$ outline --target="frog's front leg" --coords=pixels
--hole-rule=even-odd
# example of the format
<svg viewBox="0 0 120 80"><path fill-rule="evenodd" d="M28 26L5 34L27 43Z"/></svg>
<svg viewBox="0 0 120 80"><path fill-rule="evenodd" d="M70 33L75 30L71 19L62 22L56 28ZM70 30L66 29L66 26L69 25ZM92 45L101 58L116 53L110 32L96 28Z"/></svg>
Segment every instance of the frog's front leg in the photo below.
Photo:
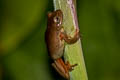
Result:
<svg viewBox="0 0 120 80"><path fill-rule="evenodd" d="M69 72L70 71L72 71L74 66L76 66L76 64L74 65L70 65L68 61L66 62L68 63L64 63L64 62L60 57L58 60L57 58L54 62L53 64L52 62L52 65L56 70L59 74L68 80L70 79Z"/></svg>
<svg viewBox="0 0 120 80"><path fill-rule="evenodd" d="M80 30L76 29L75 34L73 37L71 37L64 32L61 32L60 36L61 40L65 40L65 42L69 43L67 44L72 44L78 41L80 37L79 31Z"/></svg>

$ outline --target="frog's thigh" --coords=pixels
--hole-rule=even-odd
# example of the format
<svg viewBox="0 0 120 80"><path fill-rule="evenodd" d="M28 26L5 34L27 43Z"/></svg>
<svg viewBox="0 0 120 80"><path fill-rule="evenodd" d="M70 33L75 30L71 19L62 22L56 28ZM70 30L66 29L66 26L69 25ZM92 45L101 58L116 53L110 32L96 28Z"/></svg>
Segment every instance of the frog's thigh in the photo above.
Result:
<svg viewBox="0 0 120 80"><path fill-rule="evenodd" d="M59 72L65 73L63 66L60 64L62 63L60 63L55 60L53 64L52 62L52 66Z"/></svg>
<svg viewBox="0 0 120 80"><path fill-rule="evenodd" d="M54 64L53 62L52 65L56 70L59 74L65 78L69 79L69 73L66 73L64 68L61 64L61 63L55 60Z"/></svg>
<svg viewBox="0 0 120 80"><path fill-rule="evenodd" d="M58 67L57 67L55 63L52 63L52 65L55 69L61 76L66 77L64 75Z"/></svg>

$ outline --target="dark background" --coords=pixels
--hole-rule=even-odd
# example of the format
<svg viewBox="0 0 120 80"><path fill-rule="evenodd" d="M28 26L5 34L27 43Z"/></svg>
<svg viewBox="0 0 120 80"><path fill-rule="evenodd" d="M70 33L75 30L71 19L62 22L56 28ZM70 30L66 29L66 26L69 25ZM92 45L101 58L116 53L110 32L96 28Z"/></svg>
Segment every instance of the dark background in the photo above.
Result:
<svg viewBox="0 0 120 80"><path fill-rule="evenodd" d="M46 16L49 11L53 11L53 7L52 0L0 0L0 80L62 80L59 75L55 73L53 68L52 68L50 64L50 60L47 53L44 38L44 34L46 27L46 20L47 16ZM77 0L77 8L78 18L80 29L80 30L82 37L82 43L85 61L86 66L89 80L120 80L120 0Z"/></svg>

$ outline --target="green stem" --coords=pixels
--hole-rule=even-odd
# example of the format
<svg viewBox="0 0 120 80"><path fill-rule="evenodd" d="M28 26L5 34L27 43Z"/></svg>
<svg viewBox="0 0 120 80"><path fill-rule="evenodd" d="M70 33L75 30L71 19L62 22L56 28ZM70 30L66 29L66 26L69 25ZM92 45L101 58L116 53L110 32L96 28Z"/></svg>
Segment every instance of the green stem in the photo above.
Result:
<svg viewBox="0 0 120 80"><path fill-rule="evenodd" d="M81 40L78 41L74 44L70 45L66 44L65 47L65 52L64 56L65 60L70 62L70 64L75 64L77 63L78 65L78 67L77 65L71 73L70 71L70 80L88 80L87 73L86 74L86 69L84 61L82 49L81 44ZM78 26L77 16L76 12L75 7L72 0L54 0L54 6L55 10L60 9L63 11L63 16L64 14L63 20L63 24L64 28L68 35L69 35L73 36L76 28L80 28Z"/></svg>

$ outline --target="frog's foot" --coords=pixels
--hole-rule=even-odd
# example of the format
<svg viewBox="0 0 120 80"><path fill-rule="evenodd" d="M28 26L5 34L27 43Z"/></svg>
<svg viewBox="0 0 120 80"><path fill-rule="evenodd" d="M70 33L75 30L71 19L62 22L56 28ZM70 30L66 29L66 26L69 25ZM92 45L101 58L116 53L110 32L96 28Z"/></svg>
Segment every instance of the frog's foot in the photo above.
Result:
<svg viewBox="0 0 120 80"><path fill-rule="evenodd" d="M71 64L67 61L65 64L66 64L68 70L71 71L75 69L73 68L79 64L77 64L69 65Z"/></svg>

